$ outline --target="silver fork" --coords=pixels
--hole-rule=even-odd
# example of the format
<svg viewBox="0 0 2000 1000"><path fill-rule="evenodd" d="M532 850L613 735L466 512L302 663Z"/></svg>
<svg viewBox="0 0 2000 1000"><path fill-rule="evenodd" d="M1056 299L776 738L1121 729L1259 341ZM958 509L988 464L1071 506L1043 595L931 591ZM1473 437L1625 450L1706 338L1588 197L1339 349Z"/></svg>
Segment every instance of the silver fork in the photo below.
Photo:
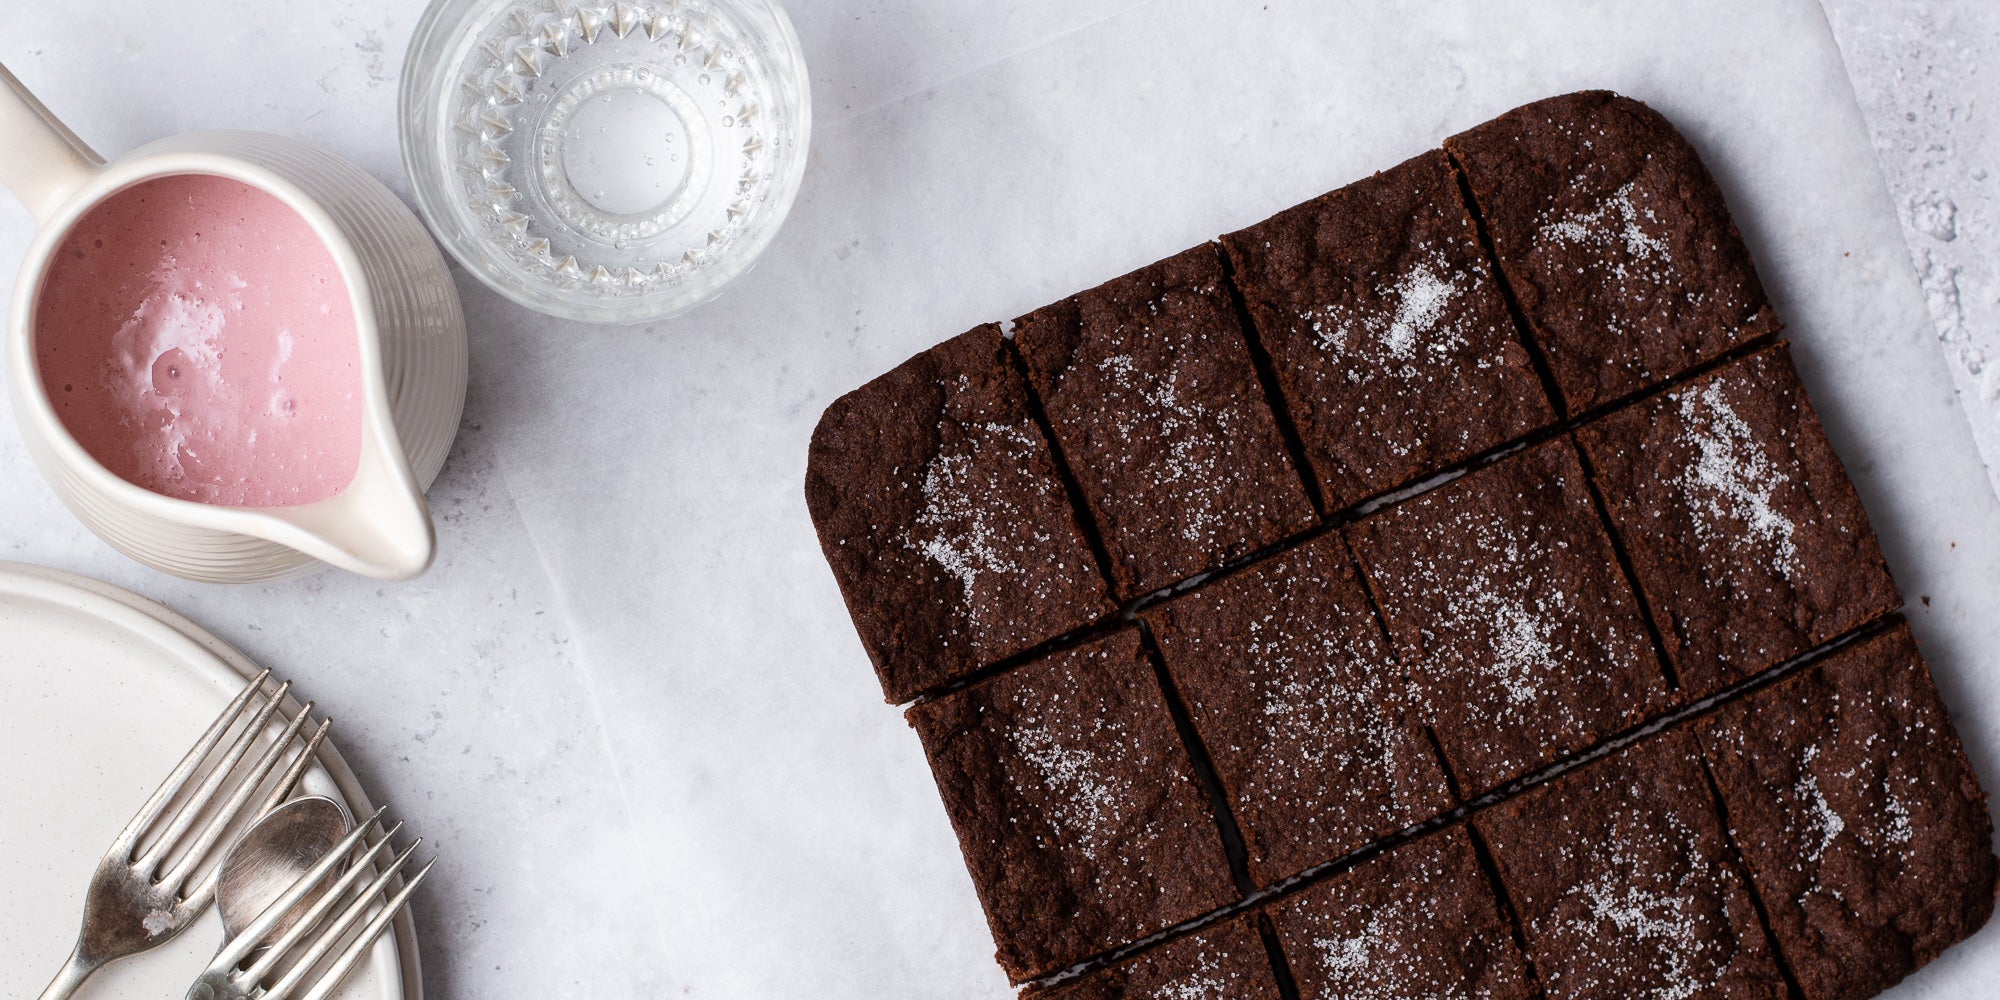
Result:
<svg viewBox="0 0 2000 1000"><path fill-rule="evenodd" d="M242 817L255 817L284 800L310 764L332 721L322 721L262 800L251 800L297 738L313 707L310 702L242 774L236 773L277 713L291 685L283 684L255 710L212 767L202 766L251 707L270 673L260 673L234 698L115 839L90 878L79 937L67 962L41 995L41 1000L62 1000L75 992L90 975L107 963L160 945L192 923L212 902L218 865L204 864L224 834ZM142 845L142 838L156 827L160 832Z"/></svg>
<svg viewBox="0 0 2000 1000"><path fill-rule="evenodd" d="M423 841L419 837L378 871L375 863L401 829L401 822L390 828L345 871L322 896L307 901L314 888L337 869L383 815L385 806L362 822L236 936L226 942L186 994L186 1000L323 1000L339 986L375 939L382 934L435 863L435 856L420 868L397 890L392 885L396 875ZM375 876L364 888L354 889L365 873ZM286 920L295 908L303 908L296 922Z"/></svg>

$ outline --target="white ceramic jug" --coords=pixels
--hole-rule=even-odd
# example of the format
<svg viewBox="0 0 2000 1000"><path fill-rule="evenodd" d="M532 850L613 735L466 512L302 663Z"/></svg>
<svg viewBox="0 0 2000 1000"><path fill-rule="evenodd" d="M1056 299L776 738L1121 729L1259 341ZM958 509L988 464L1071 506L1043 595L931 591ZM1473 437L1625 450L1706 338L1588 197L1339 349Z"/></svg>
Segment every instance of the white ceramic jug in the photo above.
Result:
<svg viewBox="0 0 2000 1000"><path fill-rule="evenodd" d="M15 287L6 351L12 404L31 455L64 502L102 539L143 563L183 577L212 582L253 582L288 575L322 562L381 579L407 579L425 571L434 557L435 534L423 492L440 472L462 414L467 378L467 346L462 309L444 259L418 219L394 194L361 169L295 140L253 132L189 133L152 142L106 164L53 116L4 67L0 67L0 181L26 205L40 224ZM35 342L37 303L51 258L75 223L109 195L151 178L184 174L218 175L246 183L277 197L311 224L341 270L352 299L364 383L362 456L355 478L333 498L302 506L255 508L207 504L160 495L122 479L92 458L61 422L40 379Z"/></svg>

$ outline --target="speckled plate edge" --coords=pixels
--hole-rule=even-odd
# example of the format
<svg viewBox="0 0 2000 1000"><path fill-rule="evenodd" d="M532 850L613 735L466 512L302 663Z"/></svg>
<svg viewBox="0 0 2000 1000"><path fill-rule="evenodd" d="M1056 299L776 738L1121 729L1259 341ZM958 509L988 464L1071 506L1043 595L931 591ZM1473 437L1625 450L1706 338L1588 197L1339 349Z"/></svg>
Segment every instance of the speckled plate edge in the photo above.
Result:
<svg viewBox="0 0 2000 1000"><path fill-rule="evenodd" d="M109 600L148 617L207 651L236 674L247 680L262 670L253 661L200 625L157 602L114 585L65 571L23 563L0 560L0 574L23 576L84 592L93 597ZM399 974L404 1000L422 1000L422 980L415 930L410 907L405 907L394 920L395 942L400 969ZM330 739L319 748L318 760L346 802L351 814L362 815L373 811L375 806ZM299 712L301 706L295 698L287 697L284 709L289 713Z"/></svg>

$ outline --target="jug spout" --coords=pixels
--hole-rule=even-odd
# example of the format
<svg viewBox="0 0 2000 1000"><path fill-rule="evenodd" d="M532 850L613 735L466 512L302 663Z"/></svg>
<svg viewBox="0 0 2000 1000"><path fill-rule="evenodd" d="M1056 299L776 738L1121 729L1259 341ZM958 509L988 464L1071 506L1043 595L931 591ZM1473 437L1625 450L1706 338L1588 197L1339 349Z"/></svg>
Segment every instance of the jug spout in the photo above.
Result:
<svg viewBox="0 0 2000 1000"><path fill-rule="evenodd" d="M436 547L435 530L426 501L405 458L393 441L384 441L365 449L354 479L341 493L323 502L271 512L290 529L285 537L273 538L319 560L352 572L386 580L408 580L424 573L432 563Z"/></svg>

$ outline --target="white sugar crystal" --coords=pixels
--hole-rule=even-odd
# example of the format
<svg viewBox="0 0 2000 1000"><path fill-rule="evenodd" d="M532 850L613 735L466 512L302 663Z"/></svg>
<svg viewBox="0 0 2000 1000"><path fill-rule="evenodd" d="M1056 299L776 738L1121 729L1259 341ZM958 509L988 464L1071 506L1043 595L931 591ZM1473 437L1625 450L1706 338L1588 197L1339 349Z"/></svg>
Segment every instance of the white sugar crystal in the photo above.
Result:
<svg viewBox="0 0 2000 1000"><path fill-rule="evenodd" d="M1414 355L1420 342L1437 326L1449 301L1459 291L1453 281L1442 273L1443 259L1435 258L1429 267L1419 266L1402 277L1394 287L1398 302L1396 311L1381 341L1392 357L1407 360Z"/></svg>
<svg viewBox="0 0 2000 1000"><path fill-rule="evenodd" d="M1576 211L1556 220L1544 223L1539 233L1540 239L1602 249L1621 245L1628 260L1653 261L1665 266L1671 266L1666 241L1648 232L1642 221L1658 225L1657 215L1649 208L1638 208L1633 199L1636 182L1629 182L1588 212ZM1613 270L1623 276L1623 263L1612 265Z"/></svg>
<svg viewBox="0 0 2000 1000"><path fill-rule="evenodd" d="M1045 790L1055 797L1058 806L1047 816L1060 832L1073 838L1080 852L1088 859L1096 861L1100 852L1111 845L1110 839L1117 825L1122 803L1131 793L1126 780L1115 776L1111 766L1093 747L1111 745L1102 719L1094 720L1088 741L1065 741L1038 718L1021 723L1009 733L1015 749L1031 767Z"/></svg>
<svg viewBox="0 0 2000 1000"><path fill-rule="evenodd" d="M1662 981L1659 986L1640 995L1650 1000L1688 1000L1703 991L1691 963L1702 945L1697 933L1699 918L1689 910L1692 898L1679 894L1658 894L1632 882L1615 872L1605 872L1576 890L1587 902L1592 920L1599 925L1608 924L1624 937L1643 942L1653 942L1662 964L1656 969Z"/></svg>
<svg viewBox="0 0 2000 1000"><path fill-rule="evenodd" d="M970 595L980 572L1013 572L1019 569L994 546L994 532L984 516L981 506L969 498L965 486L971 455L941 456L927 467L921 489L927 501L915 520L917 527L937 529L929 538L912 545L959 580L966 594Z"/></svg>
<svg viewBox="0 0 2000 1000"><path fill-rule="evenodd" d="M1555 669L1554 624L1552 620L1529 609L1519 594L1508 600L1484 585L1483 578L1467 596L1476 610L1474 614L1489 618L1493 626L1493 658L1484 670L1499 681L1510 705L1518 707L1532 704L1540 695L1537 679L1548 675ZM1554 603L1561 604L1563 595L1556 594Z"/></svg>
<svg viewBox="0 0 2000 1000"><path fill-rule="evenodd" d="M1361 932L1350 936L1316 937L1312 944L1319 956L1319 967L1331 992L1349 1000L1401 1000L1411 995L1411 980L1434 972L1426 966L1429 957L1403 952L1402 943L1390 932L1425 919L1407 912L1405 901L1398 899L1372 909Z"/></svg>
<svg viewBox="0 0 2000 1000"><path fill-rule="evenodd" d="M1913 839L1914 833L1910 813L1901 800L1887 787L1888 783L1885 778L1885 790L1887 797L1885 809L1890 819L1885 836L1889 842L1900 845L1908 844Z"/></svg>
<svg viewBox="0 0 2000 1000"><path fill-rule="evenodd" d="M1805 800L1812 814L1811 819L1817 842L1808 849L1808 860L1816 864L1823 858L1846 827L1845 821L1832 806L1820 787L1816 776L1810 769L1819 754L1819 746L1807 748L1803 758L1806 771L1797 788L1799 796Z"/></svg>
<svg viewBox="0 0 2000 1000"><path fill-rule="evenodd" d="M1559 591L1535 597L1535 568L1548 558L1541 546L1521 537L1517 527L1505 521L1460 517L1449 530L1461 531L1476 540L1478 550L1486 554L1485 561L1460 568L1465 577L1445 587L1436 569L1427 567L1424 573L1447 602L1438 625L1444 632L1488 636L1491 654L1475 666L1497 684L1507 703L1501 707L1504 715L1524 723L1530 720L1525 710L1541 700L1543 680L1563 676L1559 657L1557 629L1569 609L1569 596Z"/></svg>
<svg viewBox="0 0 2000 1000"><path fill-rule="evenodd" d="M1180 533L1187 542L1205 543L1224 520L1220 493L1225 485L1212 460L1202 456L1226 453L1225 438L1231 421L1228 411L1211 412L1198 401L1181 399L1178 371L1161 374L1141 371L1131 356L1122 354L1105 357L1097 366L1120 388L1137 394L1157 423L1157 438L1165 443L1165 460L1156 471L1155 486L1173 486L1184 510ZM1118 430L1128 441L1146 434L1136 423L1128 422Z"/></svg>
<svg viewBox="0 0 2000 1000"><path fill-rule="evenodd" d="M1421 363L1444 364L1466 345L1466 336L1459 324L1445 322L1447 309L1453 299L1469 291L1473 279L1469 272L1453 270L1442 255L1434 252L1420 260L1385 289L1383 297L1394 301L1394 310L1386 315L1379 309L1360 309L1345 303L1315 307L1300 316L1309 323L1321 351L1337 355L1351 355L1391 375L1411 380L1422 376ZM1358 368L1349 375L1358 381L1362 375Z"/></svg>
<svg viewBox="0 0 2000 1000"><path fill-rule="evenodd" d="M1232 977L1223 972L1218 958L1204 951L1196 959L1196 968L1185 975L1166 984L1154 995L1165 1000L1234 1000L1235 994L1231 991Z"/></svg>
<svg viewBox="0 0 2000 1000"><path fill-rule="evenodd" d="M926 556L961 584L960 600L972 625L978 627L981 602L974 599L974 591L983 574L1015 574L1024 569L1005 552L1012 534L1027 520L991 479L975 481L980 440L975 438L959 442L960 451L942 452L926 465L918 488L925 502L902 537L903 545ZM1038 442L1030 425L989 423L976 426L993 442L1006 447L1002 467L1016 467L1031 458ZM948 428L940 424L941 438ZM1048 540L1037 532L1037 540Z"/></svg>
<svg viewBox="0 0 2000 1000"><path fill-rule="evenodd" d="M1796 572L1795 523L1778 511L1773 495L1789 479L1761 449L1751 428L1732 408L1719 383L1711 382L1697 390L1683 390L1677 397L1697 459L1680 477L1681 486L1695 502L1695 531L1704 545L1740 547L1754 542L1766 551L1773 569L1788 578Z"/></svg>
<svg viewBox="0 0 2000 1000"><path fill-rule="evenodd" d="M1292 777L1350 774L1358 781L1384 780L1403 771L1402 749L1407 738L1394 714L1408 699L1408 691L1399 689L1385 650L1370 637L1356 643L1330 630L1313 638L1287 634L1287 625L1252 621L1246 659L1285 679L1282 684L1264 686L1261 711L1273 742L1296 749L1296 759L1286 761ZM1315 666L1302 679L1296 665L1301 655ZM1393 812L1398 803L1389 802L1383 808Z"/></svg>

